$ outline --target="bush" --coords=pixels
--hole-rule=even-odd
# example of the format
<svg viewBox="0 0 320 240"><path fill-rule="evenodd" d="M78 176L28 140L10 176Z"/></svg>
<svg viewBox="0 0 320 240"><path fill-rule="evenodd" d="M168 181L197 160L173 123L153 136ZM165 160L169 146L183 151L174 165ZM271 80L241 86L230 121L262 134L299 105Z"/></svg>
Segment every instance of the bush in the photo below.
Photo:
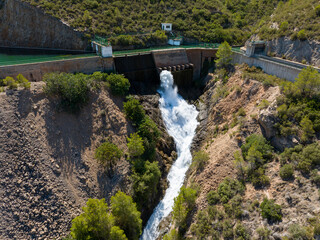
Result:
<svg viewBox="0 0 320 240"><path fill-rule="evenodd" d="M209 204L209 205L213 205L218 204L220 200L220 195L216 192L218 191L211 190L207 195L207 200Z"/></svg>
<svg viewBox="0 0 320 240"><path fill-rule="evenodd" d="M209 160L209 156L208 153L207 153L203 151L199 151L195 153L192 160L192 164L191 167L196 169L198 170L202 170Z"/></svg>
<svg viewBox="0 0 320 240"><path fill-rule="evenodd" d="M294 239L309 240L314 239L313 236L311 229L310 229L306 227L301 226L297 224L294 224L290 225L288 230L290 234L290 239Z"/></svg>
<svg viewBox="0 0 320 240"><path fill-rule="evenodd" d="M249 240L250 238L250 236L247 229L240 223L238 223L235 228L235 235L236 239Z"/></svg>
<svg viewBox="0 0 320 240"><path fill-rule="evenodd" d="M150 117L146 116L143 120L139 126L138 131L139 135L143 138L145 138L151 143L157 143L158 140L160 136L160 132L156 124Z"/></svg>
<svg viewBox="0 0 320 240"><path fill-rule="evenodd" d="M108 141L107 141L103 143L96 149L95 154L95 158L103 165L108 166L108 169L112 169L112 168L115 164L122 156L123 154L121 150L114 144Z"/></svg>
<svg viewBox="0 0 320 240"><path fill-rule="evenodd" d="M115 74L111 74L106 77L107 85L111 90L114 95L124 96L127 95L128 92L130 87L130 83L128 79L123 76L125 75Z"/></svg>
<svg viewBox="0 0 320 240"><path fill-rule="evenodd" d="M284 180L288 180L292 178L293 177L294 169L292 165L290 164L286 164L280 168L280 177Z"/></svg>
<svg viewBox="0 0 320 240"><path fill-rule="evenodd" d="M18 87L18 83L16 82L14 78L10 77L5 77L7 78L3 79L3 84L4 86L8 86L9 89L16 89Z"/></svg>
<svg viewBox="0 0 320 240"><path fill-rule="evenodd" d="M163 237L163 240L180 240L180 237L178 231L175 230L177 229L173 229Z"/></svg>
<svg viewBox="0 0 320 240"><path fill-rule="evenodd" d="M318 186L320 186L320 174L319 176L318 171L319 170L315 169L311 172L311 178L312 182L316 184Z"/></svg>
<svg viewBox="0 0 320 240"><path fill-rule="evenodd" d="M140 104L139 100L138 100L134 98L130 97L127 102L124 103L124 112L127 118L134 122L137 125L139 125L145 117L145 112Z"/></svg>
<svg viewBox="0 0 320 240"><path fill-rule="evenodd" d="M251 175L251 181L254 186L254 187L258 188L262 188L268 186L270 184L270 180L268 176L265 175L265 170L263 168L259 168L255 170L254 170L252 174Z"/></svg>
<svg viewBox="0 0 320 240"><path fill-rule="evenodd" d="M274 200L270 200L266 198L265 197L263 201L260 205L260 206L262 217L268 219L268 221L275 222L280 221L282 220L282 216L281 207L280 205L274 203Z"/></svg>
<svg viewBox="0 0 320 240"><path fill-rule="evenodd" d="M315 9L316 14L319 18L320 16L320 5L318 5Z"/></svg>
<svg viewBox="0 0 320 240"><path fill-rule="evenodd" d="M302 41L303 41L307 40L307 36L304 29L303 29L299 31L297 35L297 38Z"/></svg>
<svg viewBox="0 0 320 240"><path fill-rule="evenodd" d="M174 204L172 214L177 226L183 231L186 226L186 220L189 212L193 209L197 195L197 193L195 189L182 187L180 191L178 196L174 199Z"/></svg>
<svg viewBox="0 0 320 240"><path fill-rule="evenodd" d="M141 174L135 172L132 176L133 182L133 188L135 201L138 203L141 208L143 208L143 204L149 201L153 200L157 193L157 187L161 176L161 172L158 165L158 162L155 162L151 163L147 160L144 165L144 168Z"/></svg>
<svg viewBox="0 0 320 240"><path fill-rule="evenodd" d="M141 156L144 152L143 140L142 139L137 133L134 133L130 135L130 138L127 138L128 143L127 144L128 149L130 157L137 157Z"/></svg>
<svg viewBox="0 0 320 240"><path fill-rule="evenodd" d="M138 240L140 235L142 231L142 221L140 217L141 213L137 210L136 205L133 201L131 197L126 195L125 193L119 191L115 196L111 197L111 211L114 217L116 225L123 229L125 233L129 240Z"/></svg>
<svg viewBox="0 0 320 240"><path fill-rule="evenodd" d="M16 78L18 83L19 83L20 86L26 89L29 89L31 85L31 83L21 74L19 74Z"/></svg>
<svg viewBox="0 0 320 240"><path fill-rule="evenodd" d="M115 223L113 215L109 213L107 203L105 203L105 199L97 200L99 199L89 199L87 202L86 207L83 207L83 213L77 217L72 220L71 234L70 234L73 239L100 239L121 240L125 240L127 239L123 231L119 227L114 225Z"/></svg>
<svg viewBox="0 0 320 240"><path fill-rule="evenodd" d="M236 180L229 178L225 178L222 183L219 184L218 189L218 193L220 197L220 201L223 203L227 203L230 199L234 197L235 195L240 194L240 195L244 193L245 187L242 183Z"/></svg>
<svg viewBox="0 0 320 240"><path fill-rule="evenodd" d="M78 110L83 104L87 102L88 98L89 88L89 76L81 73L76 74L60 73L51 73L45 75L43 80L46 84L44 88L45 93L58 96L61 98L61 102L63 106L70 110Z"/></svg>
<svg viewBox="0 0 320 240"><path fill-rule="evenodd" d="M256 231L258 234L260 238L258 239L265 240L269 240L270 238L271 230L267 228L263 227L259 227Z"/></svg>

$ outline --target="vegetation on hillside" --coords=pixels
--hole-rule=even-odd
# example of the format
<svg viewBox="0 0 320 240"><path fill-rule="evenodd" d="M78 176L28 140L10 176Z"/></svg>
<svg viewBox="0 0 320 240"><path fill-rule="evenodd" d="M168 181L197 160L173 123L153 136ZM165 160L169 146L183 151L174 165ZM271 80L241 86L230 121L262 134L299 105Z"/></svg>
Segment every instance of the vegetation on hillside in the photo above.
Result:
<svg viewBox="0 0 320 240"><path fill-rule="evenodd" d="M269 20L264 20L260 21L259 25L260 27L258 31L259 35L262 39L271 39L280 37L285 36L289 36L293 40L297 39L302 40L311 39L320 40L320 4L318 0L306 0L302 1L298 0L289 0L291 1L281 2L276 9Z"/></svg>
<svg viewBox="0 0 320 240"><path fill-rule="evenodd" d="M21 74L19 74L15 79L9 76L4 79L0 79L0 92L4 92L7 89L17 89L18 87L22 87L25 89L30 89L31 83Z"/></svg>
<svg viewBox="0 0 320 240"><path fill-rule="evenodd" d="M250 32L255 23L266 16L270 16L277 5L279 0L252 0L248 1L244 0L173 0L168 1L158 0L147 0L131 1L127 0L119 1L103 0L105 1L93 0L74 1L68 0L64 1L58 0L23 0L35 6L40 7L50 14L59 18L68 23L75 29L102 36L109 36L112 43L119 45L136 45L140 46L151 45L157 42L163 42L166 36L156 30L161 30L161 23L166 22L172 22L174 31L182 33L185 37L200 41L209 42L220 42L227 41L233 44L243 43L250 36ZM140 36L127 36L131 34L140 34ZM115 38L116 35L122 35Z"/></svg>
<svg viewBox="0 0 320 240"><path fill-rule="evenodd" d="M111 198L111 202L110 209L104 199L99 200L97 199L89 199L85 207L83 207L83 213L72 220L71 233L69 239L83 240L88 239L98 239L121 240L137 240L141 234L142 228L142 221L140 218L140 213L137 209L135 204L130 196L128 196L122 192L119 192Z"/></svg>
<svg viewBox="0 0 320 240"><path fill-rule="evenodd" d="M74 74L70 73L57 73L53 72L45 75L43 81L47 84L43 87L46 94L56 96L60 98L61 102L61 106L65 109L71 111L77 111L87 102L89 98L89 93L91 90L95 90L105 86L111 90L114 95L125 96L128 92L130 85L129 80L122 75L118 74L109 74L98 72L93 73L92 75L88 75L81 73Z"/></svg>

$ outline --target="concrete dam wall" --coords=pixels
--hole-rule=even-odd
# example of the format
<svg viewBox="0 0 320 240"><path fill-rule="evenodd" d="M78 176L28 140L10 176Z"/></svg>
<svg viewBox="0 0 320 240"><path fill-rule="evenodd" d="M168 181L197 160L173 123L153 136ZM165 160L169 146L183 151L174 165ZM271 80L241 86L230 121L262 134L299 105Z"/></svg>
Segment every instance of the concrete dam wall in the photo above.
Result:
<svg viewBox="0 0 320 240"><path fill-rule="evenodd" d="M75 31L58 19L46 14L40 9L33 6L27 3L22 2L18 0L0 0L0 47L48 48L70 50L78 50L83 51L89 49L88 41L84 38L82 33Z"/></svg>

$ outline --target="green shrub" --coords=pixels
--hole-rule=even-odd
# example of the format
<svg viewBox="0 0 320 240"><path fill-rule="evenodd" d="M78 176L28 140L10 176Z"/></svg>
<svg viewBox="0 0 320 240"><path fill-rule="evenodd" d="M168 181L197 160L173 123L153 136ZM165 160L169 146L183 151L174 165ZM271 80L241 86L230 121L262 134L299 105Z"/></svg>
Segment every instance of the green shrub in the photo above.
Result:
<svg viewBox="0 0 320 240"><path fill-rule="evenodd" d="M96 149L95 153L95 157L100 163L101 164L108 167L108 169L112 169L113 167L116 163L122 156L123 154L121 150L114 144L108 141L107 141L103 143Z"/></svg>
<svg viewBox="0 0 320 240"><path fill-rule="evenodd" d="M128 143L127 144L128 149L130 157L137 157L141 156L144 152L143 140L142 139L137 133L134 133L130 135L130 138L127 138Z"/></svg>
<svg viewBox="0 0 320 240"><path fill-rule="evenodd" d="M245 186L240 182L236 180L229 178L225 178L222 183L219 184L218 189L218 193L220 197L220 201L223 203L226 203L237 194L243 194L245 189Z"/></svg>
<svg viewBox="0 0 320 240"><path fill-rule="evenodd" d="M242 117L246 116L246 112L245 112L244 108L241 107L238 111L237 114L238 116L242 116Z"/></svg>
<svg viewBox="0 0 320 240"><path fill-rule="evenodd" d="M143 138L145 138L151 143L155 143L159 140L160 134L160 132L156 124L150 117L146 116L143 120L139 126L138 131L139 135Z"/></svg>
<svg viewBox="0 0 320 240"><path fill-rule="evenodd" d="M220 195L216 192L218 191L211 190L207 195L207 200L209 204L209 205L213 205L218 204L220 200Z"/></svg>
<svg viewBox="0 0 320 240"><path fill-rule="evenodd" d="M121 240L125 240L127 239L123 231L117 226L115 226L115 220L113 215L109 213L107 203L105 203L105 199L97 200L99 199L89 199L87 202L86 207L83 207L83 213L72 220L71 235L72 239L100 239Z"/></svg>
<svg viewBox="0 0 320 240"><path fill-rule="evenodd" d="M291 225L290 225L288 230L290 234L290 239L297 239L306 240L310 240L314 239L313 236L311 229L310 229L306 227L301 226L297 224L293 224Z"/></svg>
<svg viewBox="0 0 320 240"><path fill-rule="evenodd" d="M209 157L208 153L207 153L203 151L199 151L195 153L194 152L193 160L192 158L192 163L191 167L198 170L202 170L208 162L209 161Z"/></svg>
<svg viewBox="0 0 320 240"><path fill-rule="evenodd" d="M259 168L255 170L254 170L252 174L251 175L251 181L254 186L254 187L258 188L262 188L268 186L270 184L270 180L268 176L265 175L265 170L263 168Z"/></svg>
<svg viewBox="0 0 320 240"><path fill-rule="evenodd" d="M247 229L240 223L238 223L235 228L235 235L236 239L249 240L250 238L251 240L250 235Z"/></svg>
<svg viewBox="0 0 320 240"><path fill-rule="evenodd" d="M289 23L286 21L285 21L281 23L280 27L280 31L284 32L288 29Z"/></svg>
<svg viewBox="0 0 320 240"><path fill-rule="evenodd" d="M292 165L290 164L286 164L280 168L280 177L284 180L288 180L292 178L293 177L294 169Z"/></svg>
<svg viewBox="0 0 320 240"><path fill-rule="evenodd" d="M317 7L316 5L315 11L317 16L320 17L320 5L318 5Z"/></svg>
<svg viewBox="0 0 320 240"><path fill-rule="evenodd" d="M31 83L21 74L20 74L16 77L18 84L19 82L20 87L22 87L26 89L30 89L31 85Z"/></svg>
<svg viewBox="0 0 320 240"><path fill-rule="evenodd" d="M319 170L315 169L311 172L311 178L312 182L316 184L318 186L320 186L320 174L319 176L318 171Z"/></svg>
<svg viewBox="0 0 320 240"><path fill-rule="evenodd" d="M274 203L274 200L270 200L266 198L265 197L263 201L260 205L260 206L262 217L268 219L268 221L275 222L280 221L282 220L282 216L281 207L280 205Z"/></svg>
<svg viewBox="0 0 320 240"><path fill-rule="evenodd" d="M180 240L180 237L178 231L175 230L177 229L173 229L163 237L163 240Z"/></svg>
<svg viewBox="0 0 320 240"><path fill-rule="evenodd" d="M130 97L126 103L125 101L123 108L124 108L124 112L127 118L134 122L137 125L139 125L145 117L145 112L139 101L137 99Z"/></svg>
<svg viewBox="0 0 320 240"><path fill-rule="evenodd" d="M220 45L216 54L217 60L215 60L217 67L222 68L227 68L230 63L232 59L231 56L232 55L231 46L225 41Z"/></svg>
<svg viewBox="0 0 320 240"><path fill-rule="evenodd" d="M297 38L302 41L303 41L307 40L307 36L304 29L303 29L299 31L297 35Z"/></svg>
<svg viewBox="0 0 320 240"><path fill-rule="evenodd" d="M124 232L128 238L130 240L138 240L140 235L142 231L142 221L140 217L141 213L137 210L136 205L133 201L131 197L126 195L125 193L119 191L115 196L111 197L111 211L113 215L115 220L115 224L125 231Z"/></svg>
<svg viewBox="0 0 320 240"><path fill-rule="evenodd" d="M146 161L142 173L138 173L134 172L132 176L133 182L133 188L135 201L139 204L142 209L144 204L149 201L150 202L156 196L157 192L157 187L161 176L161 172L158 165L158 162L155 162L151 163L148 161Z"/></svg>
<svg viewBox="0 0 320 240"><path fill-rule="evenodd" d="M259 227L256 231L258 234L260 238L258 239L264 240L268 240L270 239L271 231L271 230L265 227Z"/></svg>
<svg viewBox="0 0 320 240"><path fill-rule="evenodd" d="M258 106L259 109L263 109L267 108L270 104L268 100L265 99L264 98Z"/></svg>
<svg viewBox="0 0 320 240"><path fill-rule="evenodd" d="M83 104L87 102L88 98L89 88L89 76L81 73L76 74L60 73L51 73L45 75L43 80L46 84L44 88L45 93L50 95L54 95L59 96L64 107L71 110L78 110Z"/></svg>
<svg viewBox="0 0 320 240"><path fill-rule="evenodd" d="M9 89L16 89L18 87L18 83L16 82L14 78L10 77L5 77L7 78L3 79L3 82L4 86L8 86Z"/></svg>
<svg viewBox="0 0 320 240"><path fill-rule="evenodd" d="M127 95L128 92L130 87L130 83L128 79L123 76L125 75L115 74L111 74L106 77L107 85L111 90L111 92L115 95L123 96Z"/></svg>
<svg viewBox="0 0 320 240"><path fill-rule="evenodd" d="M174 199L174 204L172 213L173 215L173 219L175 220L176 224L180 229L184 230L186 226L186 221L188 214L193 208L196 200L197 194L196 190L189 188L182 187L180 191L178 196Z"/></svg>

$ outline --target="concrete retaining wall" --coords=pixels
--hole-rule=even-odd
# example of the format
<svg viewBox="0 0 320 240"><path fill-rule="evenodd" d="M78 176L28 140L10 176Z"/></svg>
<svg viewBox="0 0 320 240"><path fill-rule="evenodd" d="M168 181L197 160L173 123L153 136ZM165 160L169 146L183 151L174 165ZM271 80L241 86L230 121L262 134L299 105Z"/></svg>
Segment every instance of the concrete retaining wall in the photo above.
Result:
<svg viewBox="0 0 320 240"><path fill-rule="evenodd" d="M296 78L303 68L303 67L299 68L298 66L290 66L284 63L277 62L270 59L259 57L248 57L240 53L238 53L234 52L232 58L232 63L237 64L245 63L249 65L250 66L254 66L262 68L264 72L270 75L274 75L280 78L282 78L291 81L295 81Z"/></svg>
<svg viewBox="0 0 320 240"><path fill-rule="evenodd" d="M96 71L114 71L114 63L113 58L101 58L96 56L94 57L90 57L73 59L48 62L37 63L16 65L8 66L0 66L0 80L8 76L14 77L19 74L23 74L28 80L33 81L41 81L44 74L52 72L62 72L73 73L80 72L90 74Z"/></svg>

